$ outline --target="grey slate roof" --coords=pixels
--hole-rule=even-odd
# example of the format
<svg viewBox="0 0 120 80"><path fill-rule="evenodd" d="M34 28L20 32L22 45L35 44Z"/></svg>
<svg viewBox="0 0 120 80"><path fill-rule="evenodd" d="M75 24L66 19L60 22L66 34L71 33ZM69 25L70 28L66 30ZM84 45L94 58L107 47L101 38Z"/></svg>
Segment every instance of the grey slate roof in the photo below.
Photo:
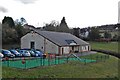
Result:
<svg viewBox="0 0 120 80"><path fill-rule="evenodd" d="M35 32L36 32L40 35L46 38L56 44L60 46L65 46L70 45L65 41L68 40L74 40L77 44L78 45L86 45L90 44L86 42L79 38L78 38L75 36L69 33L58 32L46 31L35 30Z"/></svg>

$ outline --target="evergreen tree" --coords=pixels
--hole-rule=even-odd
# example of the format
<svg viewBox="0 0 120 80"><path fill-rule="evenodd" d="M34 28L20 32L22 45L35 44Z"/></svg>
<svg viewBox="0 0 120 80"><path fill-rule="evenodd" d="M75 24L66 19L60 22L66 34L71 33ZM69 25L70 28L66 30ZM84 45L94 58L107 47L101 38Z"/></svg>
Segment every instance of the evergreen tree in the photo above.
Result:
<svg viewBox="0 0 120 80"><path fill-rule="evenodd" d="M3 24L9 25L7 26L13 28L15 27L15 24L12 18L13 17L6 17L6 15L2 21L2 25Z"/></svg>
<svg viewBox="0 0 120 80"><path fill-rule="evenodd" d="M62 32L70 32L69 28L65 20L65 17L63 17L61 21L60 26L57 27L57 31Z"/></svg>
<svg viewBox="0 0 120 80"><path fill-rule="evenodd" d="M2 21L2 40L3 44L7 44L16 42L20 42L21 37L25 35L26 31L23 27L22 24L21 20L20 22L18 21L14 22L17 24L15 25L13 20L12 17L6 17L6 15ZM24 23L24 18L23 21Z"/></svg>

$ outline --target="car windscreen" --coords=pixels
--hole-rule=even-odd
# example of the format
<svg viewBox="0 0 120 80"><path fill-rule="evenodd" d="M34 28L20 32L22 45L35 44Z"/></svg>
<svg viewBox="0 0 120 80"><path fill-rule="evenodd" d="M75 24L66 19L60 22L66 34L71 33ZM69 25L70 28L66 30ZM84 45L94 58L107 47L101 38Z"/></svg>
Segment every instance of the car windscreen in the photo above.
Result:
<svg viewBox="0 0 120 80"><path fill-rule="evenodd" d="M11 50L13 53L18 54L20 54L15 50Z"/></svg>
<svg viewBox="0 0 120 80"><path fill-rule="evenodd" d="M36 51L36 53L41 54L43 54L39 51Z"/></svg>
<svg viewBox="0 0 120 80"><path fill-rule="evenodd" d="M32 54L35 54L34 51L28 51Z"/></svg>
<svg viewBox="0 0 120 80"><path fill-rule="evenodd" d="M6 54L11 54L10 51L6 50L2 51Z"/></svg>
<svg viewBox="0 0 120 80"><path fill-rule="evenodd" d="M29 51L25 51L26 54L29 54Z"/></svg>

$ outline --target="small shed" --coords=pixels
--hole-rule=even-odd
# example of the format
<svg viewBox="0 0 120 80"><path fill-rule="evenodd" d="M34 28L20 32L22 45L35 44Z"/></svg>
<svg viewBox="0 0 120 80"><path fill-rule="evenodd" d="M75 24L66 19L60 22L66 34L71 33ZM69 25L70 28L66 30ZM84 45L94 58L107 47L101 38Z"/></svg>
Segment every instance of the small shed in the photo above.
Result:
<svg viewBox="0 0 120 80"><path fill-rule="evenodd" d="M28 33L21 38L21 46L22 50L24 48L30 48L39 49L45 53L49 53L61 55L66 54L72 53L76 53L90 51L91 47L90 49L90 44L85 41L81 40L83 39L78 38L75 36L69 33L57 32L46 31L34 30L36 31L32 31Z"/></svg>

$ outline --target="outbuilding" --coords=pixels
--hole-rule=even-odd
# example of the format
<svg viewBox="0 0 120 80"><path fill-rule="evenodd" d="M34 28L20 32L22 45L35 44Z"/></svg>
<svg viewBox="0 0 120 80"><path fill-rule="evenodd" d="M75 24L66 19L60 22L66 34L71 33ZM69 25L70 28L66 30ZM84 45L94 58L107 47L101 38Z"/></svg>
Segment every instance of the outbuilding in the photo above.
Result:
<svg viewBox="0 0 120 80"><path fill-rule="evenodd" d="M58 32L46 31L34 30L36 31L32 31L28 33L21 38L21 47L22 49L27 48L32 49L30 48L39 49L45 53L49 53L61 55L66 54L73 53L86 52L90 51L91 48L89 43L86 42L79 38L78 38L75 36L69 33Z"/></svg>

